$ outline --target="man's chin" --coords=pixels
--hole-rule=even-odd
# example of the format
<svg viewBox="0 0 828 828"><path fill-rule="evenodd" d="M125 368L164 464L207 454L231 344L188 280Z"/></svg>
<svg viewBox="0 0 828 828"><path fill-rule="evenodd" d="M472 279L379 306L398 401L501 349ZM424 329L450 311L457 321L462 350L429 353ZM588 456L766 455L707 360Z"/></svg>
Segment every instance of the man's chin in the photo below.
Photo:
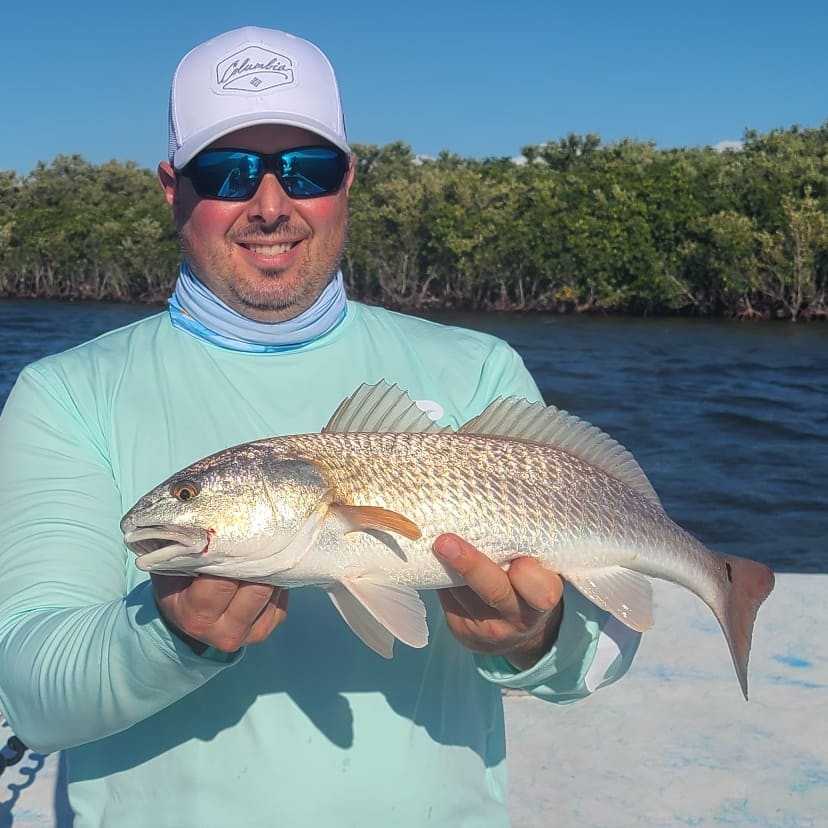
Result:
<svg viewBox="0 0 828 828"><path fill-rule="evenodd" d="M256 321L269 322L276 322L285 321L298 315L313 304L315 297L309 297L300 292L291 292L283 290L249 290L241 291L236 288L232 291L234 301L232 307L239 313L246 317Z"/></svg>

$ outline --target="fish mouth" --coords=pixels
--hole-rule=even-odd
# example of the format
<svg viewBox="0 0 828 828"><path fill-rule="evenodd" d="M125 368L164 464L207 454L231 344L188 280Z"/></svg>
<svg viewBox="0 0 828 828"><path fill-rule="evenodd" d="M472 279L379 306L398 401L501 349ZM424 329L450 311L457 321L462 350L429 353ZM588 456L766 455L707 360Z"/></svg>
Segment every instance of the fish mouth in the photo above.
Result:
<svg viewBox="0 0 828 828"><path fill-rule="evenodd" d="M146 571L180 565L190 559L201 556L209 546L210 536L205 530L171 525L147 525L129 531L124 534L124 542L137 555L136 564L139 569Z"/></svg>

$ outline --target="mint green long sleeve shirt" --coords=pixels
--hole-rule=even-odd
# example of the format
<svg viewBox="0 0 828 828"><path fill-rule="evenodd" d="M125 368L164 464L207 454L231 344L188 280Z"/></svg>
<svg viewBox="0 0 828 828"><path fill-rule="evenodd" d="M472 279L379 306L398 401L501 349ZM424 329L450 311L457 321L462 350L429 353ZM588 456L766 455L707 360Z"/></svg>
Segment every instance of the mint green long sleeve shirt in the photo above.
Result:
<svg viewBox="0 0 828 828"><path fill-rule="evenodd" d="M182 466L229 445L280 434L318 431L342 399L362 383L385 379L432 403L442 422L459 426L500 395L540 396L516 352L493 337L351 303L345 321L323 337L295 351L273 354L240 353L217 347L173 327L164 312L24 368L0 416L0 708L23 740L38 752L67 751L70 798L78 827L95 826L338 826L508 825L502 686L519 687L551 701L570 702L619 677L628 668L639 639L567 587L562 629L554 649L533 668L518 674L504 659L476 656L461 647L447 631L435 593L424 593L432 639L423 651L396 645L394 660L386 661L356 640L320 589L293 590L287 620L266 641L230 655L210 651L198 656L171 634L160 619L146 574L138 571L118 529L120 517L141 495Z"/></svg>

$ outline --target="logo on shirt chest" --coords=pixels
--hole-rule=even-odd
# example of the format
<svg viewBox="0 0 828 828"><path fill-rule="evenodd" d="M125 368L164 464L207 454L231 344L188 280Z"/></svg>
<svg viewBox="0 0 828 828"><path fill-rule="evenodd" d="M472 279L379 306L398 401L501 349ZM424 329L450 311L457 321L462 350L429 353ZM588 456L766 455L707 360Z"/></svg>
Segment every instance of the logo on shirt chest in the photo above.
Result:
<svg viewBox="0 0 828 828"><path fill-rule="evenodd" d="M439 420L444 414L444 407L439 403L432 400L415 400L415 405L429 417L433 421Z"/></svg>

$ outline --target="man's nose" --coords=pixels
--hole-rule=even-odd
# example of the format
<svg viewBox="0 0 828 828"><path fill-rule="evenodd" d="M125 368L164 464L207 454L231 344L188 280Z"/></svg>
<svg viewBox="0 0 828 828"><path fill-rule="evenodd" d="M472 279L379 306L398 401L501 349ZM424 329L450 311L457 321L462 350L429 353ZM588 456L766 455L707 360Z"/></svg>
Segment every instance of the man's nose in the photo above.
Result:
<svg viewBox="0 0 828 828"><path fill-rule="evenodd" d="M248 202L248 218L252 221L258 220L270 224L281 216L289 213L291 200L284 190L276 177L273 173L266 173L254 194Z"/></svg>

